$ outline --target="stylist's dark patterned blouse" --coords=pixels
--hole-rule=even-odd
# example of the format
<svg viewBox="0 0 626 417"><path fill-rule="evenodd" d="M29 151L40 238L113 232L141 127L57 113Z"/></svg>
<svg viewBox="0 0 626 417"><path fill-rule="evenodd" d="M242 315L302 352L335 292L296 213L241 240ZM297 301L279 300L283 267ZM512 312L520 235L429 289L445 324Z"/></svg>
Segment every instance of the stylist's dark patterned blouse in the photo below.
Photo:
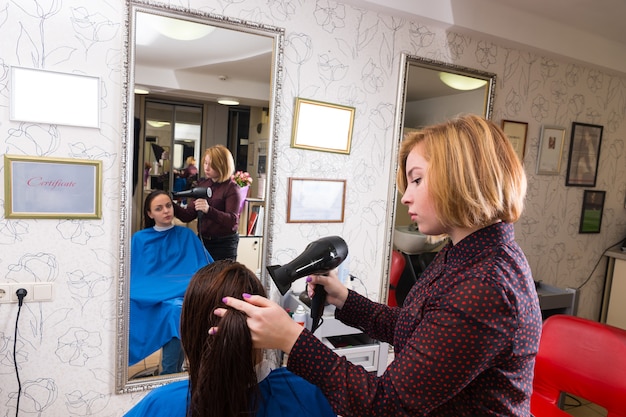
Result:
<svg viewBox="0 0 626 417"><path fill-rule="evenodd" d="M373 338L394 344L395 358L381 377L377 377L337 356L308 331L302 333L289 355L288 368L320 387L337 413L346 416L528 416L535 358L541 331L541 314L536 291L529 266L523 252L514 241L513 224L498 223L473 233L454 246L448 245L440 252L409 293L402 308L393 308L373 302L351 291L342 310L336 316L350 326L361 328Z"/></svg>

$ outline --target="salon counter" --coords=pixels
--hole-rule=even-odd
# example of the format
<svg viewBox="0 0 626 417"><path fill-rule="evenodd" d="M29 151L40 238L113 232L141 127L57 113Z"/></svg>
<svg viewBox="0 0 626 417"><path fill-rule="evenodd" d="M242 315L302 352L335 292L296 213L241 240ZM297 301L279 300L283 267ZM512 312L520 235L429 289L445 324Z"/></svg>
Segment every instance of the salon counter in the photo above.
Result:
<svg viewBox="0 0 626 417"><path fill-rule="evenodd" d="M600 321L607 324L626 329L626 252L620 250L620 244L603 253L608 259L604 287Z"/></svg>

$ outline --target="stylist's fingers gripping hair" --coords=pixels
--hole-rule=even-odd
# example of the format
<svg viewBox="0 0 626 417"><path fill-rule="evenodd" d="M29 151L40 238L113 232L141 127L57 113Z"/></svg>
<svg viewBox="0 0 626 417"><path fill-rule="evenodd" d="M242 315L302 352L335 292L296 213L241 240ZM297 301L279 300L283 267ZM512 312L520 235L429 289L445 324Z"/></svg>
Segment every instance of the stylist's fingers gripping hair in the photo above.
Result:
<svg viewBox="0 0 626 417"><path fill-rule="evenodd" d="M243 312L248 316L247 323L251 333L255 348L280 349L288 353L302 331L303 327L291 319L285 310L278 304L264 297L257 295L243 294L243 300L230 297L226 297L222 300L228 307L236 309ZM228 313L227 309L217 308L214 313L221 317ZM212 328L210 332L212 334L220 330Z"/></svg>

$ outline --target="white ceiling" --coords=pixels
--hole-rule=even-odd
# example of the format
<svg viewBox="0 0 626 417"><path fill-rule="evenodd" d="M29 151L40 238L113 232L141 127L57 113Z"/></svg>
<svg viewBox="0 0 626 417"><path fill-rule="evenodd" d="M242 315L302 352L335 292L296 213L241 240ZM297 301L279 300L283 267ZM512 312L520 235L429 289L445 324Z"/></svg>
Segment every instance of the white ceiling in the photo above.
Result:
<svg viewBox="0 0 626 417"><path fill-rule="evenodd" d="M569 58L621 74L626 74L626 26L623 21L626 16L626 0L342 0L346 3L402 16L415 15L432 20L459 31L477 32L488 37L495 37L505 44L523 45L528 48L550 54Z"/></svg>
<svg viewBox="0 0 626 417"><path fill-rule="evenodd" d="M461 32L478 33L482 36L496 38L504 44L522 45L543 53L564 57L626 75L626 29L623 21L626 16L626 0L342 0L346 4L381 11L406 18L415 15ZM245 97L241 104L266 106L270 85L271 39L229 30L219 29L199 40L181 44L159 34L146 23L139 21L137 32L135 83L149 86L152 92L174 94L182 97L216 101L219 96ZM225 37L227 33L242 39L230 43Z"/></svg>

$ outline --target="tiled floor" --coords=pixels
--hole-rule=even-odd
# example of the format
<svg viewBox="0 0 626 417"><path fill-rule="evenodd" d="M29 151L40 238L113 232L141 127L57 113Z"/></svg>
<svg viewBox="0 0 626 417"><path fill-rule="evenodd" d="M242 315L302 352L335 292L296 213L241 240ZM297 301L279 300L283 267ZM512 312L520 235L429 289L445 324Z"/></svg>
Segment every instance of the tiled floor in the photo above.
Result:
<svg viewBox="0 0 626 417"><path fill-rule="evenodd" d="M129 379L133 379L135 377L156 376L155 371L159 370L161 351L159 350L133 366L129 367Z"/></svg>

